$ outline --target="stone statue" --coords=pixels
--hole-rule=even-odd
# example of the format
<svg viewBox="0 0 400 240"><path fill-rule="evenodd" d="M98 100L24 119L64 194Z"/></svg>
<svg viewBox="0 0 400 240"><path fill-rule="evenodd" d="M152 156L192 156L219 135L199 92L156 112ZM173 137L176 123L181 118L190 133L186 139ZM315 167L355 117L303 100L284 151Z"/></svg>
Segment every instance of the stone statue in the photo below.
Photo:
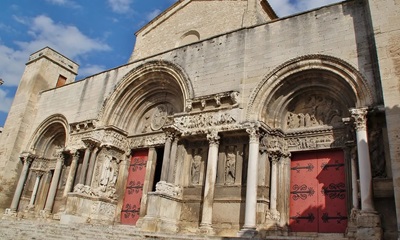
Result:
<svg viewBox="0 0 400 240"><path fill-rule="evenodd" d="M193 158L191 172L191 180L192 184L199 184L200 178L201 160L201 151L199 150L194 156Z"/></svg>
<svg viewBox="0 0 400 240"><path fill-rule="evenodd" d="M230 147L228 151L226 156L225 175L225 183L228 184L232 184L235 182L236 174L236 155L233 147Z"/></svg>
<svg viewBox="0 0 400 240"><path fill-rule="evenodd" d="M99 184L102 191L106 191L108 187L112 187L111 188L115 186L118 174L117 163L113 160L112 156L110 156L106 155L105 157L105 161L104 161Z"/></svg>

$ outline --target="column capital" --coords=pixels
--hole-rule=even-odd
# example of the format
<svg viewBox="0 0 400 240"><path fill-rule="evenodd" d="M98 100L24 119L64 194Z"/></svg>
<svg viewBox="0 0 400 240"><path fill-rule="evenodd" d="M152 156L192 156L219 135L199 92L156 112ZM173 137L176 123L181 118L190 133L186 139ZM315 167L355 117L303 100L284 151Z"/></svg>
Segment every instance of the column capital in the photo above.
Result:
<svg viewBox="0 0 400 240"><path fill-rule="evenodd" d="M30 152L23 152L20 156L21 161L25 164L31 164L37 156Z"/></svg>
<svg viewBox="0 0 400 240"><path fill-rule="evenodd" d="M249 135L249 142L252 143L259 143L261 135L260 130L259 124L255 123L251 123L246 129L246 131Z"/></svg>
<svg viewBox="0 0 400 240"><path fill-rule="evenodd" d="M279 152L271 152L269 153L270 157L270 161L273 163L271 164L277 164L281 158L282 154Z"/></svg>
<svg viewBox="0 0 400 240"><path fill-rule="evenodd" d="M367 117L368 109L366 108L353 108L355 109L350 109L351 116L354 121L354 125L356 130L359 131L366 130L367 124Z"/></svg>
<svg viewBox="0 0 400 240"><path fill-rule="evenodd" d="M207 135L207 140L209 141L210 145L215 144L215 145L219 145L219 141L220 137L218 134L218 131L214 130L210 131Z"/></svg>

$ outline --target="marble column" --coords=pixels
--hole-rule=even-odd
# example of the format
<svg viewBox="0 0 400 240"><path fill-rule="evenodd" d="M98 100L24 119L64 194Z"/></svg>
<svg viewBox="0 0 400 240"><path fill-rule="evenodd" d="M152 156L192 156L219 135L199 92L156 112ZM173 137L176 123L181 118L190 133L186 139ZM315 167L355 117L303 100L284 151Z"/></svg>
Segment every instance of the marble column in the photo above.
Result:
<svg viewBox="0 0 400 240"><path fill-rule="evenodd" d="M47 198L45 205L44 211L48 213L50 213L52 210L56 195L58 185L61 174L62 167L65 159L64 154L61 152L59 152L57 158L57 160L54 173L52 179Z"/></svg>
<svg viewBox="0 0 400 240"><path fill-rule="evenodd" d="M44 173L43 171L35 171L36 177L35 183L31 196L30 201L28 207L29 208L33 208L35 201L41 178Z"/></svg>
<svg viewBox="0 0 400 240"><path fill-rule="evenodd" d="M202 212L202 217L201 221L200 228L203 232L209 233L213 233L212 224L212 220L213 208L215 185L217 172L217 168L219 145L219 141L220 137L218 136L218 132L214 131L206 135L209 142L209 149L208 154L206 175L204 192Z"/></svg>
<svg viewBox="0 0 400 240"><path fill-rule="evenodd" d="M96 160L97 156L97 153L99 149L98 147L95 147L92 152L91 155L89 163L89 166L85 182L85 185L91 186L92 179L95 165Z"/></svg>
<svg viewBox="0 0 400 240"><path fill-rule="evenodd" d="M168 173L168 177L167 182L170 183L174 183L174 173L176 164L177 152L178 146L178 142L179 140L177 136L176 135L172 143L170 157L170 161Z"/></svg>
<svg viewBox="0 0 400 240"><path fill-rule="evenodd" d="M77 150L72 156L72 160L68 176L66 181L66 185L64 190L63 197L65 197L67 196L69 192L73 191L73 184L75 179L78 163L80 156L80 154Z"/></svg>
<svg viewBox="0 0 400 240"><path fill-rule="evenodd" d="M172 142L173 138L173 134L170 132L166 132L166 142L165 142L163 158L161 175L160 180L161 181L165 181L165 183L168 179L170 159L171 147Z"/></svg>
<svg viewBox="0 0 400 240"><path fill-rule="evenodd" d="M272 220L279 221L280 217L280 214L277 209L277 201L278 185L277 181L278 175L278 162L280 158L280 153L271 153L271 158L270 156L271 164L271 183L270 194L271 192L270 199L270 209L269 218Z"/></svg>
<svg viewBox="0 0 400 240"><path fill-rule="evenodd" d="M90 158L91 151L90 146L87 146L87 149L86 147L83 161L82 166L78 183L81 184L85 184L86 174L88 168L89 156Z"/></svg>
<svg viewBox="0 0 400 240"><path fill-rule="evenodd" d="M368 141L367 134L367 108L362 108L360 109L351 109L350 111L354 121L356 131L358 156L358 160L360 180L361 207L362 212L374 212L372 181L371 165L370 160Z"/></svg>
<svg viewBox="0 0 400 240"><path fill-rule="evenodd" d="M10 212L16 212L24 186L28 173L29 167L32 162L34 158L31 155L27 154L29 155L22 156L21 159L23 162L23 168L21 172L19 180L14 195L9 211Z"/></svg>
<svg viewBox="0 0 400 240"><path fill-rule="evenodd" d="M258 178L257 174L258 170L259 142L259 131L258 127L251 127L246 130L249 135L249 154L247 174L246 196L245 211L245 220L244 225L242 230L246 235L250 232L255 232L256 228L256 222L257 200L257 187L258 183L257 182Z"/></svg>

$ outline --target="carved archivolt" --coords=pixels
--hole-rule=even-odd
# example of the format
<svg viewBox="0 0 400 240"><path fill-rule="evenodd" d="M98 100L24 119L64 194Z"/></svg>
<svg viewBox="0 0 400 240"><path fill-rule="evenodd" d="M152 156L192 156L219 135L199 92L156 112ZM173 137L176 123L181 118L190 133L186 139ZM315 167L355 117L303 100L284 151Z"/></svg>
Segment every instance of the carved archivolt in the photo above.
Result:
<svg viewBox="0 0 400 240"><path fill-rule="evenodd" d="M369 85L362 75L352 66L344 61L334 57L319 55L310 55L297 58L287 62L278 67L267 75L254 90L250 97L248 105L246 118L248 121L262 119L272 127L283 127L278 125L273 121L281 121L281 117L285 118L285 112L286 106L290 100L300 95L305 96L314 93L323 92L332 97L342 104L347 109L353 107L370 105L374 102L375 96L373 96ZM317 118L314 124L319 123ZM268 121L263 119L267 117Z"/></svg>

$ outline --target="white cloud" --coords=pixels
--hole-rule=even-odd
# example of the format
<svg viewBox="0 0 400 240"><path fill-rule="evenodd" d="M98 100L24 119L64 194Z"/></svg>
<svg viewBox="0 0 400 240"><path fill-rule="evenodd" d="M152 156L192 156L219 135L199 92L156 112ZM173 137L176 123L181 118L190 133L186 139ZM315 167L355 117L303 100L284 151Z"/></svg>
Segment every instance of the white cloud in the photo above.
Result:
<svg viewBox="0 0 400 240"><path fill-rule="evenodd" d="M12 102L13 99L7 97L7 93L1 89L0 90L0 112L8 112L11 106Z"/></svg>
<svg viewBox="0 0 400 240"><path fill-rule="evenodd" d="M83 67L80 67L79 72L80 75L85 76L89 76L102 72L106 70L106 67L99 65L93 65L89 64Z"/></svg>
<svg viewBox="0 0 400 240"><path fill-rule="evenodd" d="M158 16L161 12L161 11L160 9L156 9L146 15L146 20L149 21L153 20L154 18Z"/></svg>
<svg viewBox="0 0 400 240"><path fill-rule="evenodd" d="M343 0L298 0L293 3L293 1L287 0L269 0L269 4L270 3L272 7L279 16L282 17L297 13L320 7L326 5L342 1Z"/></svg>
<svg viewBox="0 0 400 240"><path fill-rule="evenodd" d="M131 7L132 0L108 0L108 2L114 12L119 13L121 14L130 12L132 10Z"/></svg>
<svg viewBox="0 0 400 240"><path fill-rule="evenodd" d="M5 81L4 85L13 86L17 86L24 70L29 55L47 46L52 48L70 58L78 58L90 53L100 51L107 51L112 49L107 44L103 43L99 40L90 38L81 32L77 27L73 26L56 23L49 17L42 15L29 20L30 24L26 24L28 27L28 34L32 37L32 41L16 41L15 44L20 48L16 49L11 48L0 43L0 77Z"/></svg>
<svg viewBox="0 0 400 240"><path fill-rule="evenodd" d="M82 7L75 2L70 0L44 0L47 2L54 5L64 6L74 8L79 8Z"/></svg>

